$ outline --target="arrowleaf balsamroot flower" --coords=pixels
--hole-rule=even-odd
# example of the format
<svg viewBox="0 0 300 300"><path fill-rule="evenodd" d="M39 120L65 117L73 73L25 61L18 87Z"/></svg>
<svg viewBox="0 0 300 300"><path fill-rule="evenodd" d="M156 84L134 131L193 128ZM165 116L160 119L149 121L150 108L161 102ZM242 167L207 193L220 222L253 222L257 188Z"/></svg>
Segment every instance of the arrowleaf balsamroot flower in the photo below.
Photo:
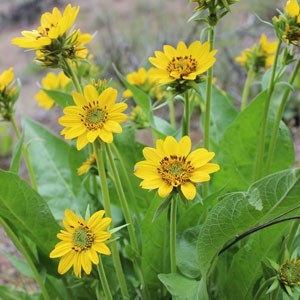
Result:
<svg viewBox="0 0 300 300"><path fill-rule="evenodd" d="M175 81L190 80L196 80L197 76L207 71L216 61L215 56L217 50L210 51L210 43L208 42L203 44L199 41L194 41L188 48L183 41L178 44L176 49L169 45L163 46L164 52L159 51L155 51L155 57L150 57L149 61L157 68L152 71L151 77L157 79L158 83L170 83Z"/></svg>
<svg viewBox="0 0 300 300"><path fill-rule="evenodd" d="M68 4L62 15L60 11L57 7L53 7L52 13L48 12L44 13L41 17L41 24L36 30L28 31L21 31L23 37L15 38L12 41L12 43L18 45L19 47L33 49L37 50L49 45L55 40L62 36L71 28L74 23L80 8L81 7L72 7L71 4Z"/></svg>
<svg viewBox="0 0 300 300"><path fill-rule="evenodd" d="M49 72L42 80L42 87L48 90L53 90L66 91L69 84L70 82L71 84L71 79L66 76L63 72L58 73L57 76L54 72ZM45 91L41 90L35 95L35 99L40 103L37 105L44 107L48 110L54 106L55 102Z"/></svg>
<svg viewBox="0 0 300 300"><path fill-rule="evenodd" d="M243 51L241 56L235 58L235 60L241 64L241 66L245 67L247 70L252 69L257 73L262 68L266 69L273 65L276 49L279 42L268 42L266 35L262 34L258 45L256 44L251 48L246 49Z"/></svg>
<svg viewBox="0 0 300 300"><path fill-rule="evenodd" d="M298 0L291 0L287 1L285 9L286 13L292 18L298 17L297 18L297 23L300 23L300 7L298 3Z"/></svg>
<svg viewBox="0 0 300 300"><path fill-rule="evenodd" d="M65 139L70 139L77 138L77 149L80 150L89 143L93 143L98 137L106 143L112 143L113 139L113 133L121 133L122 131L121 123L127 120L127 116L122 113L127 107L127 104L123 103L115 103L117 98L117 90L109 87L104 90L99 94L96 88L92 85L88 85L84 87L84 95L82 95L77 92L73 92L73 98L76 105L67 107L62 111L66 114L59 119L59 123L66 127L62 130L61 134L65 135Z"/></svg>
<svg viewBox="0 0 300 300"><path fill-rule="evenodd" d="M76 277L81 277L82 268L87 275L91 274L92 264L98 264L99 260L98 253L106 255L110 255L112 253L104 242L112 236L106 229L113 219L107 217L103 218L105 211L101 210L93 214L87 222L77 216L70 210L66 210L65 213L66 219L63 220L63 224L66 230L62 230L56 235L61 241L56 245L54 250L50 254L50 258L56 258L61 257L58 268L59 274L64 274L73 266L74 273Z"/></svg>
<svg viewBox="0 0 300 300"><path fill-rule="evenodd" d="M219 165L208 162L216 155L212 152L208 152L206 149L202 148L195 150L190 153L191 147L191 141L189 137L185 135L178 143L172 136L168 136L165 140L158 139L156 143L156 148L147 147L143 149L143 153L146 160L139 162L135 165L135 175L143 180L140 185L143 189L158 189L159 196L163 198L170 194L174 188L180 187L181 191L187 200L193 200L196 195L196 190L195 183L205 182L210 180L210 174L219 170Z"/></svg>

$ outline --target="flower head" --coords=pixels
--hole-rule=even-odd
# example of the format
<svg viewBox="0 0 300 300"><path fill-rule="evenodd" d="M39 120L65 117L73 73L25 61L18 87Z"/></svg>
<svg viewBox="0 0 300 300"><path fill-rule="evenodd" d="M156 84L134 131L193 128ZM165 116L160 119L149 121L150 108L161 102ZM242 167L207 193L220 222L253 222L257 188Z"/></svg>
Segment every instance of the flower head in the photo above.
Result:
<svg viewBox="0 0 300 300"><path fill-rule="evenodd" d="M300 285L300 262L299 260L297 261L294 259L287 261L279 267L279 275L280 281L284 284L289 286Z"/></svg>
<svg viewBox="0 0 300 300"><path fill-rule="evenodd" d="M297 18L297 22L300 23L300 7L297 0L290 0L288 1L287 1L285 9L286 13L292 18L298 17Z"/></svg>
<svg viewBox="0 0 300 300"><path fill-rule="evenodd" d="M236 57L236 61L240 63L241 65L247 69L253 68L252 69L256 72L260 72L258 71L262 68L266 69L271 66L272 66L274 61L275 53L278 43L279 42L269 42L267 39L266 35L262 34L258 45L255 44L252 48L245 49L242 53L242 55L238 57Z"/></svg>
<svg viewBox="0 0 300 300"><path fill-rule="evenodd" d="M146 160L139 162L135 165L135 175L143 180L140 185L144 189L158 189L159 196L163 198L170 194L174 188L180 188L184 196L189 200L193 200L196 195L196 190L195 183L205 182L210 180L209 174L213 173L219 170L219 165L212 163L207 163L216 155L212 152L208 152L204 147L191 152L191 141L189 137L185 135L178 143L172 136L168 136L165 140L158 139L156 143L156 148L147 147L143 149L143 153Z"/></svg>
<svg viewBox="0 0 300 300"><path fill-rule="evenodd" d="M87 173L88 169L89 170L94 164L95 166L96 160L94 153L92 153L88 159L84 162L83 163L77 170L78 175L82 175L86 173Z"/></svg>
<svg viewBox="0 0 300 300"><path fill-rule="evenodd" d="M156 79L160 83L170 83L175 81L196 80L199 75L207 71L215 62L215 55L217 50L210 51L210 46L209 41L203 44L199 41L194 41L188 48L183 41L180 41L176 49L169 45L164 45L164 52L159 51L155 51L155 57L150 57L149 61L157 68L152 71L152 77Z"/></svg>
<svg viewBox="0 0 300 300"><path fill-rule="evenodd" d="M84 96L76 92L73 92L73 98L76 105L67 107L64 110L65 116L63 116L59 119L59 123L65 127L60 134L64 134L66 139L70 139L77 138L77 149L79 150L86 146L89 143L93 143L98 136L103 141L107 143L112 143L113 139L113 133L122 133L122 128L119 123L126 121L127 117L123 112L127 108L127 104L123 103L115 103L117 98L117 90L108 87L99 94L96 88L92 85L88 85L84 87Z"/></svg>
<svg viewBox="0 0 300 300"><path fill-rule="evenodd" d="M12 41L12 43L18 45L19 47L33 49L37 50L49 45L55 40L62 36L71 28L74 23L80 8L81 7L72 7L71 4L68 4L63 13L63 15L57 7L53 8L52 13L48 12L44 13L41 17L41 24L36 30L30 31L21 31L23 37L15 38Z"/></svg>
<svg viewBox="0 0 300 300"><path fill-rule="evenodd" d="M109 249L104 242L112 236L106 229L112 220L107 217L103 218L105 211L101 210L93 214L87 222L83 219L77 216L70 210L66 210L65 213L66 219L63 220L63 224L66 230L62 230L56 235L61 241L56 245L54 250L50 254L50 258L56 258L61 257L58 268L59 274L64 274L73 266L74 273L76 277L81 277L81 270L83 269L85 273L89 275L91 273L92 263L97 264L99 263L98 253L106 255L110 255L111 253Z"/></svg>
<svg viewBox="0 0 300 300"><path fill-rule="evenodd" d="M42 85L44 89L51 90L55 90L66 91L68 86L71 82L71 79L66 76L63 72L58 73L57 76L54 72L49 72L42 80ZM38 105L44 107L48 110L54 106L55 102L44 90L40 90L35 96L35 99L39 102Z"/></svg>
<svg viewBox="0 0 300 300"><path fill-rule="evenodd" d="M0 75L0 116L4 119L2 120L10 121L12 116L13 116L14 110L14 105L18 97L18 89L14 84L14 77L13 68L9 68L11 69L6 70L1 74Z"/></svg>

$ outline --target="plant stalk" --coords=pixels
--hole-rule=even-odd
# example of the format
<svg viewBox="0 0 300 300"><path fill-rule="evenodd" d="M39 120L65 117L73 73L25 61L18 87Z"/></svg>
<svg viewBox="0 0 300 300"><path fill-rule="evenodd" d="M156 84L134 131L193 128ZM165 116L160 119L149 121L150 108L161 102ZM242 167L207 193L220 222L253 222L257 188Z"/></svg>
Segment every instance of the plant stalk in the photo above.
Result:
<svg viewBox="0 0 300 300"><path fill-rule="evenodd" d="M276 69L280 50L280 47L282 42L280 41L279 40L278 45L275 54L274 62L273 64L271 76L268 87L266 101L264 106L263 117L260 129L260 134L258 144L256 162L255 179L259 179L261 178L263 173L262 171L263 165L264 152L265 144L265 139L267 123L268 115L270 104L271 99L275 84L274 80L275 78Z"/></svg>
<svg viewBox="0 0 300 300"><path fill-rule="evenodd" d="M241 105L241 111L242 111L247 107L248 103L247 104L251 85L255 77L255 73L253 69L251 68L250 68L247 74L247 76L245 84L243 91Z"/></svg>
<svg viewBox="0 0 300 300"><path fill-rule="evenodd" d="M33 169L31 163L30 159L29 154L26 147L23 144L22 148L23 156L26 163L30 179L34 190L37 191L37 185ZM11 121L13 128L16 134L18 139L20 139L21 134L17 126L14 118L12 117L10 121Z"/></svg>
<svg viewBox="0 0 300 300"><path fill-rule="evenodd" d="M99 174L101 183L101 188L104 205L106 216L111 218L112 216L110 204L110 199L107 181L106 177L105 168L103 157L103 147L99 139L96 139L94 143L93 142L93 147L96 159ZM112 254L115 268L117 276L120 286L123 299L129 299L129 296L125 278L122 267L117 244L113 234L111 238L112 239L111 246Z"/></svg>
<svg viewBox="0 0 300 300"><path fill-rule="evenodd" d="M256 293L253 299L254 300L259 300L270 284L275 280L276 280L276 276L272 277L266 280L260 287Z"/></svg>
<svg viewBox="0 0 300 300"><path fill-rule="evenodd" d="M176 226L177 206L177 196L175 196L171 201L171 206L170 225L170 255L171 269L171 273L176 273L177 269L176 264Z"/></svg>
<svg viewBox="0 0 300 300"><path fill-rule="evenodd" d="M184 95L185 100L184 105L184 114L182 128L182 137L185 136L189 136L190 126L190 105L189 94L189 90L185 91L185 95Z"/></svg>
<svg viewBox="0 0 300 300"><path fill-rule="evenodd" d="M277 141L277 137L281 120L286 106L287 101L288 101L291 91L290 89L286 89L283 96L277 113L275 122L272 133L266 165L267 165L266 170L267 174L269 173L274 153L275 147ZM289 80L289 85L293 85L294 82L299 70L300 66L300 60L299 58L295 67Z"/></svg>
<svg viewBox="0 0 300 300"><path fill-rule="evenodd" d="M99 255L99 265L98 263L97 268L101 283L105 294L106 300L113 300L113 299L108 282L106 276L104 268L102 262L101 255Z"/></svg>
<svg viewBox="0 0 300 300"><path fill-rule="evenodd" d="M22 253L31 269L38 284L41 290L44 300L51 300L50 296L36 267L29 254L26 249L19 240L18 238L5 221L5 220L0 217L0 224L1 224L12 241L21 253Z"/></svg>
<svg viewBox="0 0 300 300"><path fill-rule="evenodd" d="M64 59L64 61L65 65L71 76L72 80L77 92L81 94L83 94L83 91L81 85L77 76L73 68L69 62L68 59Z"/></svg>
<svg viewBox="0 0 300 300"><path fill-rule="evenodd" d="M176 127L176 121L175 114L174 101L175 100L171 99L168 104L169 110L169 117L171 126L175 131Z"/></svg>
<svg viewBox="0 0 300 300"><path fill-rule="evenodd" d="M134 256L133 262L134 270L141 282L142 288L146 289L145 282L143 275L139 266L137 258L141 257L136 236L134 224L129 208L124 191L122 185L118 171L113 157L111 149L109 144L105 144L106 151L113 175L115 185L117 192L121 205L125 220L129 227L127 227L132 248L134 252ZM146 294L145 296L146 300L147 298ZM121 157L120 158L121 161Z"/></svg>
<svg viewBox="0 0 300 300"><path fill-rule="evenodd" d="M208 70L207 74L206 91L205 102L206 100L205 107L206 105L205 112L205 119L204 138L204 148L206 148L209 152L210 144L210 121L211 105L212 87L213 71L213 67L212 67ZM214 47L215 31L215 27L211 25L210 26L209 34L210 50L212 51ZM206 198L208 194L209 184L208 182L205 182L203 186L203 199Z"/></svg>

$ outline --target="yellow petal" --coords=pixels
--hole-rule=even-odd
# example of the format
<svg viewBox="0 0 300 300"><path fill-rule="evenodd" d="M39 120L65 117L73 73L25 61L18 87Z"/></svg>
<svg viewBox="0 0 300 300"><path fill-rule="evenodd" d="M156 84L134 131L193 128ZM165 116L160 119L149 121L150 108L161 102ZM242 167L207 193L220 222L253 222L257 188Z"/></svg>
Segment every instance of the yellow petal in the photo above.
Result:
<svg viewBox="0 0 300 300"><path fill-rule="evenodd" d="M187 200L193 200L195 198L196 194L196 189L193 183L189 182L185 182L187 183L182 184L180 187L183 194Z"/></svg>
<svg viewBox="0 0 300 300"><path fill-rule="evenodd" d="M286 8L285 6L286 11L292 18L295 17L299 15L299 7L298 0L289 0L286 4Z"/></svg>
<svg viewBox="0 0 300 300"><path fill-rule="evenodd" d="M209 174L216 172L220 170L220 168L218 164L210 163L209 163L205 164L205 165L201 167L196 170L197 171L205 172Z"/></svg>
<svg viewBox="0 0 300 300"><path fill-rule="evenodd" d="M89 251L87 250L88 251L83 251L81 254L81 264L85 273L89 275L91 273L92 267L91 261L87 252Z"/></svg>
<svg viewBox="0 0 300 300"><path fill-rule="evenodd" d="M92 247L90 250L89 248L88 254L90 259L93 263L97 265L99 262L99 258L97 253Z"/></svg>
<svg viewBox="0 0 300 300"><path fill-rule="evenodd" d="M179 155L182 156L186 156L184 157L188 156L189 153L191 149L191 142L190 137L186 136L184 136L184 138L183 136L179 142Z"/></svg>
<svg viewBox="0 0 300 300"><path fill-rule="evenodd" d="M92 85L88 85L84 87L84 95L88 102L90 103L97 100L98 98L98 92L94 86Z"/></svg>
<svg viewBox="0 0 300 300"><path fill-rule="evenodd" d="M215 156L215 153L213 152L209 152L205 149L204 148L200 148L190 153L188 157L187 156L187 161L190 161L192 166L195 168L196 168L200 167L204 165L209 161Z"/></svg>
<svg viewBox="0 0 300 300"><path fill-rule="evenodd" d="M71 211L72 210L67 209L66 211L65 209L65 217L66 215L67 220L70 224L71 225L75 227L76 226L78 226L78 223L79 219L76 214Z"/></svg>
<svg viewBox="0 0 300 300"><path fill-rule="evenodd" d="M81 135L77 138L77 145L76 143L77 150L81 150L83 148L89 143L87 138L87 134L85 133Z"/></svg>
<svg viewBox="0 0 300 300"><path fill-rule="evenodd" d="M73 246L71 242L69 242L69 243L64 241L59 243L55 246L55 248L50 254L50 258L55 258L63 256L70 251L72 251L72 246Z"/></svg>
<svg viewBox="0 0 300 300"><path fill-rule="evenodd" d="M113 137L112 133L107 131L103 129L102 129L98 131L99 136L103 142L104 141L106 143L112 143L113 141Z"/></svg>
<svg viewBox="0 0 300 300"><path fill-rule="evenodd" d="M70 252L63 256L60 261L59 263L58 270L59 274L63 274L67 272L72 266L74 262L75 254L77 252L73 251L70 251Z"/></svg>
<svg viewBox="0 0 300 300"><path fill-rule="evenodd" d="M88 105L88 104L85 97L82 95L76 92L73 92L72 94L74 102L75 102L77 106L83 106Z"/></svg>
<svg viewBox="0 0 300 300"><path fill-rule="evenodd" d="M194 171L191 175L189 179L193 182L197 183L201 182L205 182L210 180L210 176L205 172L201 171Z"/></svg>
<svg viewBox="0 0 300 300"><path fill-rule="evenodd" d="M148 160L152 161L156 163L160 161L163 157L159 156L157 152L154 148L149 147L145 147L143 150L143 154L146 159L147 160Z"/></svg>
<svg viewBox="0 0 300 300"><path fill-rule="evenodd" d="M103 243L93 243L92 248L98 252L105 255L110 255L111 253L110 249Z"/></svg>
<svg viewBox="0 0 300 300"><path fill-rule="evenodd" d="M88 225L89 228L93 228L99 221L101 221L105 213L105 211L104 210L100 210L98 211L92 215L88 221L87 225Z"/></svg>
<svg viewBox="0 0 300 300"><path fill-rule="evenodd" d="M179 146L177 142L173 136L167 136L167 137L164 142L164 151L168 156L173 155L177 155L178 157Z"/></svg>
<svg viewBox="0 0 300 300"><path fill-rule="evenodd" d="M97 222L97 223L94 227L94 231L102 231L104 230L111 224L112 220L111 218L107 217L104 218L100 220L102 221Z"/></svg>
<svg viewBox="0 0 300 300"><path fill-rule="evenodd" d="M98 136L99 135L97 130L91 130L87 132L87 140L91 143L93 143Z"/></svg>
<svg viewBox="0 0 300 300"><path fill-rule="evenodd" d="M162 198L164 198L172 192L173 188L173 186L168 184L164 181L163 181L158 190L158 195Z"/></svg>

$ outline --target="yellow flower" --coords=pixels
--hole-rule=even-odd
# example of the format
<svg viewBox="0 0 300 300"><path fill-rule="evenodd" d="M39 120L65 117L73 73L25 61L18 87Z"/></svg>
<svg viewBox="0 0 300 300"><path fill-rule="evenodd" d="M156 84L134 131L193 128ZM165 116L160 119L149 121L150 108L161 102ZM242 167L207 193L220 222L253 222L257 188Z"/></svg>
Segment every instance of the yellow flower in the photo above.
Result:
<svg viewBox="0 0 300 300"><path fill-rule="evenodd" d="M44 13L41 17L41 24L37 30L29 31L21 31L23 37L15 38L12 41L12 43L18 45L19 47L33 49L39 49L51 44L53 40L55 40L66 33L72 26L74 23L80 8L81 7L73 7L69 3L62 14L57 7L53 8L52 13L48 12Z"/></svg>
<svg viewBox="0 0 300 300"><path fill-rule="evenodd" d="M13 68L11 68L9 69L4 71L0 76L0 92L1 92L13 81L14 77Z"/></svg>
<svg viewBox="0 0 300 300"><path fill-rule="evenodd" d="M291 0L287 1L285 9L287 14L292 18L297 17L297 23L300 23L300 7L297 0Z"/></svg>
<svg viewBox="0 0 300 300"><path fill-rule="evenodd" d="M147 147L143 149L143 154L146 160L139 162L135 165L135 175L143 180L140 185L144 189L158 189L159 196L163 198L170 194L174 188L180 187L182 194L189 200L193 200L196 195L196 190L195 183L205 182L210 180L209 174L213 173L219 170L219 165L211 163L207 163L216 155L212 152L208 152L204 147L191 152L191 141L189 137L185 135L178 143L172 136L168 136L164 141L160 139L156 141L156 148Z"/></svg>
<svg viewBox="0 0 300 300"><path fill-rule="evenodd" d="M90 43L93 37L89 34L82 34L79 30L75 30L67 40L67 44L70 44L70 47L65 50L66 53L64 55L68 58L76 58L83 59L87 58L88 50L84 45Z"/></svg>
<svg viewBox="0 0 300 300"><path fill-rule="evenodd" d="M63 224L66 230L62 230L56 235L61 241L56 245L54 250L50 254L50 258L56 258L61 257L58 268L59 274L64 274L73 266L74 273L76 277L81 277L82 268L87 275L91 274L92 264L98 264L99 260L98 253L106 255L110 255L111 253L109 249L104 242L111 237L111 234L105 230L111 222L111 218L107 217L103 218L105 211L101 210L93 214L87 222L81 218L77 217L72 211L66 209L65 213L66 219L63 220Z"/></svg>
<svg viewBox="0 0 300 300"><path fill-rule="evenodd" d="M257 72L262 68L268 69L267 68L273 65L276 49L278 45L278 42L268 42L266 35L262 34L260 38L259 44L257 46L256 44L251 48L246 49L243 51L241 56L235 58L235 60L241 64L241 65L247 69L253 68L254 71Z"/></svg>
<svg viewBox="0 0 300 300"><path fill-rule="evenodd" d="M66 76L63 72L58 73L58 75L52 72L50 72L43 78L42 83L43 88L47 89L48 90L61 90L65 91L67 86L71 81L71 79ZM38 105L44 107L48 110L49 109L55 104L55 101L42 90L41 90L35 95L35 99L39 102Z"/></svg>
<svg viewBox="0 0 300 300"><path fill-rule="evenodd" d="M92 153L88 159L84 162L83 163L77 170L78 175L82 175L86 173L93 165L94 163L95 165L96 159L94 153Z"/></svg>
<svg viewBox="0 0 300 300"><path fill-rule="evenodd" d="M147 79L148 79L147 72L145 69L146 68L138 68L140 69L136 72L133 72L129 74L127 74L126 78L129 83L131 84L139 87L146 83ZM122 97L125 98L130 98L133 96L132 92L128 89L127 89L123 92Z"/></svg>
<svg viewBox="0 0 300 300"><path fill-rule="evenodd" d="M215 63L215 59L214 55L216 54L217 50L210 51L210 46L209 41L203 44L199 41L195 41L187 48L186 44L182 41L178 44L176 49L169 45L164 45L164 52L159 51L155 51L155 57L150 57L149 60L156 68L152 73L159 83L170 83L176 80L195 80L197 76L205 72Z"/></svg>
<svg viewBox="0 0 300 300"><path fill-rule="evenodd" d="M64 110L65 116L63 116L59 119L59 123L66 127L62 130L61 134L65 135L65 139L70 139L77 138L77 149L79 150L86 146L89 143L93 143L98 136L103 141L107 143L112 143L113 139L113 133L122 133L122 128L119 123L126 121L127 117L123 112L127 108L127 104L123 103L115 103L117 98L117 90L110 88L106 89L99 95L95 87L91 85L84 86L84 96L76 92L73 92L73 98L76 105L67 107Z"/></svg>
<svg viewBox="0 0 300 300"><path fill-rule="evenodd" d="M300 262L299 260L291 259L290 261L286 261L285 263L280 266L279 273L279 278L281 282L285 285L289 286L300 285Z"/></svg>

